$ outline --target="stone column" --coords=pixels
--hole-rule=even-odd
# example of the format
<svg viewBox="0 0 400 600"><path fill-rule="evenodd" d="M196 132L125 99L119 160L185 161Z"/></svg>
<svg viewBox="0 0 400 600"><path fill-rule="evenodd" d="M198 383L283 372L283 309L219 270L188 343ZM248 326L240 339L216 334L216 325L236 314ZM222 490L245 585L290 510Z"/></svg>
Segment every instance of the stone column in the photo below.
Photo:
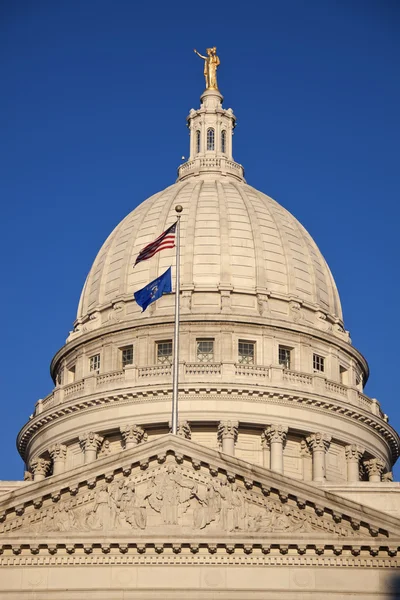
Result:
<svg viewBox="0 0 400 600"><path fill-rule="evenodd" d="M267 435L270 445L270 466L271 470L279 473L283 473L283 447L287 436L288 428L284 426L276 424L272 424L266 428Z"/></svg>
<svg viewBox="0 0 400 600"><path fill-rule="evenodd" d="M234 455L234 449L238 434L238 421L220 421L218 428L218 438L222 445L222 452L227 454Z"/></svg>
<svg viewBox="0 0 400 600"><path fill-rule="evenodd" d="M300 445L300 455L302 460L302 464L303 480L306 481L312 481L313 476L312 475L312 455L308 445L306 439L302 439Z"/></svg>
<svg viewBox="0 0 400 600"><path fill-rule="evenodd" d="M261 436L262 458L263 467L270 469L270 446L268 434L267 430L266 429L262 431Z"/></svg>
<svg viewBox="0 0 400 600"><path fill-rule="evenodd" d="M331 440L331 436L321 432L317 432L307 437L307 442L312 451L313 457L313 481L321 483L325 482L326 478L326 453L329 447Z"/></svg>
<svg viewBox="0 0 400 600"><path fill-rule="evenodd" d="M120 428L120 431L124 440L125 445L125 449L130 449L134 447L143 441L147 441L147 435L144 430L144 429L139 426L133 424L131 425L126 425Z"/></svg>
<svg viewBox="0 0 400 600"><path fill-rule="evenodd" d="M40 481L44 480L48 472L50 465L50 461L43 458L36 458L30 462L30 467L33 473L33 481Z"/></svg>
<svg viewBox="0 0 400 600"><path fill-rule="evenodd" d="M347 482L356 482L360 479L359 475L360 469L360 461L366 449L356 444L352 444L345 447L345 453L347 464Z"/></svg>
<svg viewBox="0 0 400 600"><path fill-rule="evenodd" d="M97 457L97 452L103 440L103 437L93 432L89 432L79 436L79 440L81 444L84 454L84 464L90 463L95 461Z"/></svg>
<svg viewBox="0 0 400 600"><path fill-rule="evenodd" d="M65 465L67 448L64 444L56 443L49 449L49 453L51 458L53 462L53 475L56 475L65 472Z"/></svg>
<svg viewBox="0 0 400 600"><path fill-rule="evenodd" d="M383 461L377 458L364 461L364 467L367 473L370 482L380 482L381 478L385 465Z"/></svg>

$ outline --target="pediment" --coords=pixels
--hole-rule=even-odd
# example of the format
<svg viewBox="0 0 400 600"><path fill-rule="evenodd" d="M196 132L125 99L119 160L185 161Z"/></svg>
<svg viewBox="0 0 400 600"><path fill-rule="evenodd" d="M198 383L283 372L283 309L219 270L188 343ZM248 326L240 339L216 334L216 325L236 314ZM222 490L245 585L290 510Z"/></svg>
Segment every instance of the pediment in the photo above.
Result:
<svg viewBox="0 0 400 600"><path fill-rule="evenodd" d="M400 536L399 521L382 513L265 469L209 449L176 436L168 435L61 475L54 476L14 492L0 502L0 544L17 539L54 540L59 540L132 539L138 544L151 540L179 543L183 541L232 544L303 543L360 545L376 541L381 545L396 543Z"/></svg>

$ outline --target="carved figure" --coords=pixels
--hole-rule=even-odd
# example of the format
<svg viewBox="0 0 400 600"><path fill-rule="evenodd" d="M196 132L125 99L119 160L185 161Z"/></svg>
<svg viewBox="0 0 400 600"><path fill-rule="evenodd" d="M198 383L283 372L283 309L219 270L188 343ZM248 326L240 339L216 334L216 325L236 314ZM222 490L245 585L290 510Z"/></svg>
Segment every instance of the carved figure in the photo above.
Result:
<svg viewBox="0 0 400 600"><path fill-rule="evenodd" d="M109 529L111 520L110 502L110 498L107 485L103 484L99 489L95 496L95 501L92 510L88 513L87 520L87 525L92 529L102 529L104 530Z"/></svg>
<svg viewBox="0 0 400 600"><path fill-rule="evenodd" d="M194 497L196 485L195 483L184 479L177 470L175 465L169 464L165 473L152 477L150 483L149 490L146 494L144 499L147 500L151 508L160 513L164 523L173 525L178 524L178 518L189 508L190 500Z"/></svg>
<svg viewBox="0 0 400 600"><path fill-rule="evenodd" d="M195 48L194 51L197 55L204 60L204 72L206 87L207 90L210 89L218 90L217 79L217 69L220 64L220 60L216 53L216 46L211 48L206 48L207 56L201 55Z"/></svg>
<svg viewBox="0 0 400 600"><path fill-rule="evenodd" d="M121 510L127 522L134 528L145 529L147 521L145 505L140 501L137 494L135 485L133 481L128 481L128 482L124 489L121 500Z"/></svg>

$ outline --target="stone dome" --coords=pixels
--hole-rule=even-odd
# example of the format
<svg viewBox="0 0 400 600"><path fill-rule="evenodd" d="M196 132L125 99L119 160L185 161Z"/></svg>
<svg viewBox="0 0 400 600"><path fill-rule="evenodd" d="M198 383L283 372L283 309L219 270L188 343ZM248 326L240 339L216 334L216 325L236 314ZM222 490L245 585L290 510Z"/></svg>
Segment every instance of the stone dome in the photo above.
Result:
<svg viewBox="0 0 400 600"><path fill-rule="evenodd" d="M89 273L82 293L77 316L78 323L84 323L93 313L105 310L119 300L133 304L125 313L126 318L132 318L140 311L133 301L133 293L158 276L175 261L175 249L167 250L133 268L136 257L140 250L174 222L176 215L174 208L179 203L183 208L181 227L181 289L193 292L192 311L219 311L221 303L218 297L222 289L232 292L231 308L233 312L247 314L258 310L257 297L261 294L268 298L271 315L282 318L295 318L296 309L291 312L289 302L299 304L310 311L320 311L334 320L342 318L340 301L336 286L328 266L312 238L300 223L286 210L272 199L243 182L227 176L205 174L180 181L148 199L126 217L113 231L100 250ZM166 297L155 305L155 310L163 314L174 309L171 299ZM143 317L154 314L149 311Z"/></svg>
<svg viewBox="0 0 400 600"><path fill-rule="evenodd" d="M179 371L179 433L209 448L227 450L224 440L229 440L230 452L254 464L267 466L306 481L347 482L347 457L352 447L369 462L378 460L382 470L389 470L399 454L400 441L376 401L362 394L369 368L363 356L353 347L343 325L338 292L326 262L308 232L286 209L245 182L243 167L232 159L232 132L236 122L232 110L222 108L222 95L216 90L205 91L199 110L191 110L187 120L190 133L190 156L179 168L177 182L143 202L115 228L97 255L82 292L77 318L66 344L55 355L50 368L56 388L36 405L34 415L20 432L17 445L27 465L35 465L38 458L51 465L54 444L62 444L66 471L85 464L87 447L102 457L147 439L155 439L169 431L173 391L172 369ZM174 322L175 290L153 302L143 314L134 299L134 292L149 284L171 266L175 271L176 249L166 249L133 267L138 253L175 222L177 205L181 205L180 331L178 360L172 358L176 349ZM318 447L326 450L326 467L319 464L317 476L310 473L307 453ZM278 463L271 449L277 435L281 443Z"/></svg>

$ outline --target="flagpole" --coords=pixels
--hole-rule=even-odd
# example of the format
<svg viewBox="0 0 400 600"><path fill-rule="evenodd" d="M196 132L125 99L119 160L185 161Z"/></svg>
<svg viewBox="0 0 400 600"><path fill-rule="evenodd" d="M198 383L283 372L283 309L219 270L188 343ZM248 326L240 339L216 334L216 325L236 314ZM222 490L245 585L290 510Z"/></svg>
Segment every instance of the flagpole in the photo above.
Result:
<svg viewBox="0 0 400 600"><path fill-rule="evenodd" d="M176 435L178 426L178 394L179 372L179 331L180 309L180 223L181 213L183 209L179 204L175 208L177 215L176 238L176 273L175 296L175 312L174 335L173 377L172 410L172 434Z"/></svg>

